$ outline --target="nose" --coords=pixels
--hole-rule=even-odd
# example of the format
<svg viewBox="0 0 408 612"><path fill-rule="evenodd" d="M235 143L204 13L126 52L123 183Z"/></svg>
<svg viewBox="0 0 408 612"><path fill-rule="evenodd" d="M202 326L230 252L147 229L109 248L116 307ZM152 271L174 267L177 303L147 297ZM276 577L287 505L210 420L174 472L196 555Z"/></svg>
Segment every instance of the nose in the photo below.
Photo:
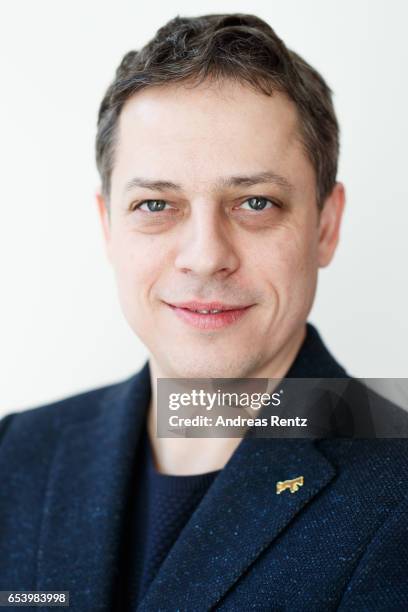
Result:
<svg viewBox="0 0 408 612"><path fill-rule="evenodd" d="M194 203L191 207L191 212L183 228L183 235L179 239L175 264L178 269L185 273L190 273L202 278L214 276L227 276L236 270L239 265L239 259L234 244L234 238L230 221L226 218L223 210L212 201L206 200Z"/></svg>

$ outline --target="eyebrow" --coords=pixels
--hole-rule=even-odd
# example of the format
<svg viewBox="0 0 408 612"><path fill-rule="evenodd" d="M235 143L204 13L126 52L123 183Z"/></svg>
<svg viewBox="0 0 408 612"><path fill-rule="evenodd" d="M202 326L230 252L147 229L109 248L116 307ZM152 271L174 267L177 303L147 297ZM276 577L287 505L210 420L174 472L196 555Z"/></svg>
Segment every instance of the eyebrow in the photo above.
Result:
<svg viewBox="0 0 408 612"><path fill-rule="evenodd" d="M222 177L218 179L215 184L219 187L225 187L251 186L264 183L270 183L278 185L288 192L293 192L293 185L283 176L271 171L265 171L250 175ZM124 189L124 193L136 187L140 187L156 191L164 191L168 190L179 191L183 190L182 186L173 182L165 180L157 180L140 177L134 177L126 183Z"/></svg>

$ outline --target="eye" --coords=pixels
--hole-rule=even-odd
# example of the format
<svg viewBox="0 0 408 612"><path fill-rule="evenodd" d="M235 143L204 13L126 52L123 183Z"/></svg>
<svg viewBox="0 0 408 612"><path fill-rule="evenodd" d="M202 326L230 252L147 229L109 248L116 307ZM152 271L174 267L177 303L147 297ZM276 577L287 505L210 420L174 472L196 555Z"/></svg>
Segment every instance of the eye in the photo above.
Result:
<svg viewBox="0 0 408 612"><path fill-rule="evenodd" d="M250 198L243 202L240 208L247 204L249 206L244 209L248 210L255 211L260 211L269 208L269 209L279 205L273 202L273 201L261 196L255 196Z"/></svg>
<svg viewBox="0 0 408 612"><path fill-rule="evenodd" d="M145 200L133 206L133 210L137 209L141 209L147 212L162 212L167 204L167 202L163 200ZM142 208L143 206L147 206L147 210L146 208Z"/></svg>

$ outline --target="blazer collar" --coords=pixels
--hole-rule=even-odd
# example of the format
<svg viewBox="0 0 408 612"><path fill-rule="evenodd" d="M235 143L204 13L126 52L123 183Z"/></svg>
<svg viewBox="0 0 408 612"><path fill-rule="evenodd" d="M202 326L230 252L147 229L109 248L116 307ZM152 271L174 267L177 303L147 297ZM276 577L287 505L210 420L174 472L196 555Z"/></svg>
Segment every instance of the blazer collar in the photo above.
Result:
<svg viewBox="0 0 408 612"><path fill-rule="evenodd" d="M141 371L122 383L112 386L104 395L97 418L66 424L62 430L51 467L46 491L39 545L36 590L70 590L72 610L92 609L97 604L100 610L111 611L119 574L120 538L133 472L133 462L150 398L150 373L147 361ZM186 525L152 583L138 609L144 612L161 607L163 601L171 601L174 609L209 609L218 601L260 554L296 516L335 476L336 470L310 439L280 439L244 438L224 468L213 482L207 494ZM306 338L287 376L298 377L340 377L346 373L328 352L314 327L308 324ZM276 494L276 482L300 476L304 476L304 485L294 494Z"/></svg>
<svg viewBox="0 0 408 612"><path fill-rule="evenodd" d="M348 378L349 374L346 371L336 360L326 347L318 331L311 323L306 323L306 335L303 343L295 359L286 375L287 378Z"/></svg>

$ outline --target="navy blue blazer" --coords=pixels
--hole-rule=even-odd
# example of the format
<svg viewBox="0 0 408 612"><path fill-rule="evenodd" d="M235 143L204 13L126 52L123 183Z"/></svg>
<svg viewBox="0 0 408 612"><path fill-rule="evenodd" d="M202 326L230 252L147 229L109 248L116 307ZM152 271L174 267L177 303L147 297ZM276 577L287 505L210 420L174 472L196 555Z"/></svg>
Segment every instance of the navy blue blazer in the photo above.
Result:
<svg viewBox="0 0 408 612"><path fill-rule="evenodd" d="M351 611L384 612L408 611L408 448L407 439L265 439L244 438L187 523L138 608L139 612L165 611L258 610L305 612ZM125 500L132 484L132 463L150 395L149 366L147 361L142 370L123 382L99 388L50 404L4 417L0 423L0 590L69 590L71 611L113 611L119 571L119 535L125 511ZM347 374L327 350L316 330L308 323L308 334L291 374L301 371L312 377L343 377ZM294 495L287 490L276 495L276 482L304 475L304 484Z"/></svg>

